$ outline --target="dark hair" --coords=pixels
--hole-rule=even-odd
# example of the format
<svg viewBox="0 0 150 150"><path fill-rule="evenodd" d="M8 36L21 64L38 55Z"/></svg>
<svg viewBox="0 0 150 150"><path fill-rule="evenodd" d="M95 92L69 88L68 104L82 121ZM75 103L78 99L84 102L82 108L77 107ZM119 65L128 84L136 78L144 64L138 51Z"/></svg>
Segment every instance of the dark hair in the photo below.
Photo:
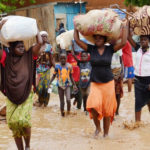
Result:
<svg viewBox="0 0 150 150"><path fill-rule="evenodd" d="M23 41L16 41L14 42L9 42L10 47L11 49L15 49L15 48L19 43L23 43Z"/></svg>
<svg viewBox="0 0 150 150"><path fill-rule="evenodd" d="M59 26L59 28L63 28L64 27L64 23L60 23Z"/></svg>
<svg viewBox="0 0 150 150"><path fill-rule="evenodd" d="M95 38L96 36L100 36L105 39L104 40L105 44L107 41L107 36L99 35L100 34L96 34L92 36Z"/></svg>
<svg viewBox="0 0 150 150"><path fill-rule="evenodd" d="M85 51L81 51L81 55L83 54L87 54L89 53Z"/></svg>
<svg viewBox="0 0 150 150"><path fill-rule="evenodd" d="M63 54L67 56L67 53L65 49L61 49L60 52L59 56L60 55Z"/></svg>
<svg viewBox="0 0 150 150"><path fill-rule="evenodd" d="M140 38L145 37L150 41L150 35L140 35Z"/></svg>
<svg viewBox="0 0 150 150"><path fill-rule="evenodd" d="M10 52L14 52L13 51L15 48L19 43L23 43L23 41L17 41L13 42L9 42L9 46L11 46L9 48Z"/></svg>

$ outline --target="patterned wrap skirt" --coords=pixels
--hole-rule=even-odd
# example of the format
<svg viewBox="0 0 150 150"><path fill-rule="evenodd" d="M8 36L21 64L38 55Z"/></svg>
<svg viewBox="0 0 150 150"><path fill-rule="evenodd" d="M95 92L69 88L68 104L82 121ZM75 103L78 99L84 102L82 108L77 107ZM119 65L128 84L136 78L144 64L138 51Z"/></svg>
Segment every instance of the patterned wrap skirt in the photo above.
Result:
<svg viewBox="0 0 150 150"><path fill-rule="evenodd" d="M36 93L38 94L39 98L39 102L40 104L44 104L46 107L48 105L50 94L46 91L48 91L48 87L50 82L50 70L45 71L47 72L42 72L37 74L37 76L39 79L36 89Z"/></svg>
<svg viewBox="0 0 150 150"><path fill-rule="evenodd" d="M31 126L31 117L33 102L32 98L33 96L33 92L31 92L29 96L25 102L19 105L17 105L13 103L8 99L6 99L6 115L7 123L9 127L12 131L13 132L13 136L16 137L26 136L24 132L25 127L26 128L30 128Z"/></svg>

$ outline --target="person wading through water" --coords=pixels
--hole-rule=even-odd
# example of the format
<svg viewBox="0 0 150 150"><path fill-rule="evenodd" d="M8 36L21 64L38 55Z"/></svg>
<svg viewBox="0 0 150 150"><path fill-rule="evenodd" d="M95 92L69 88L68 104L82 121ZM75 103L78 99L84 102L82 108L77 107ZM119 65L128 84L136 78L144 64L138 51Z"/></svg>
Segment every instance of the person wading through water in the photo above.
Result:
<svg viewBox="0 0 150 150"><path fill-rule="evenodd" d="M10 42L9 52L4 51L0 51L0 60L2 64L3 68L4 78L2 78L3 83L2 86L2 91L6 96L6 113L7 123L10 129L12 130L13 134L18 150L24 150L23 142L23 138L25 142L25 150L30 150L31 127L31 114L33 102L32 98L33 96L33 88L32 88L34 72L33 61L33 56L37 56L42 44L42 39L39 33L36 35L37 43L27 51L26 52L25 47L23 41L20 41ZM5 22L1 21L0 24L0 29Z"/></svg>
<svg viewBox="0 0 150 150"><path fill-rule="evenodd" d="M103 117L104 129L104 138L108 135L110 124L113 120L114 116L117 106L115 94L115 90L114 83L113 75L111 69L111 62L113 53L119 50L126 44L128 32L128 23L124 22L123 25L122 33L121 38L121 42L117 44L106 46L105 44L107 41L107 37L105 36L97 35L93 35L95 42L95 46L84 43L81 39L80 41L78 30L74 29L74 38L77 44L86 51L90 53L91 59L90 59L92 67L91 76L91 82L90 93L87 101L87 105L86 107L89 112L91 119L92 117L96 128L95 135L96 138L101 130L100 125L100 121Z"/></svg>

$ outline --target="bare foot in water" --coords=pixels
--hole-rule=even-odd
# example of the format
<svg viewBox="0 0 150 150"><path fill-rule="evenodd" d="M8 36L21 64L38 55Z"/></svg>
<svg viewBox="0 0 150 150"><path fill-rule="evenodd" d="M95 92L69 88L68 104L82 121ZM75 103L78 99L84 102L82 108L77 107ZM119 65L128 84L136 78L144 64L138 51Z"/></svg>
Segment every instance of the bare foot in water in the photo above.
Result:
<svg viewBox="0 0 150 150"><path fill-rule="evenodd" d="M108 134L104 134L103 136L104 138L108 138L109 137Z"/></svg>
<svg viewBox="0 0 150 150"><path fill-rule="evenodd" d="M101 129L96 129L95 133L94 134L94 138L98 138L98 136L101 131Z"/></svg>
<svg viewBox="0 0 150 150"><path fill-rule="evenodd" d="M76 105L77 101L75 100L74 99L73 105Z"/></svg>
<svg viewBox="0 0 150 150"><path fill-rule="evenodd" d="M70 111L67 111L67 115L70 115Z"/></svg>
<svg viewBox="0 0 150 150"><path fill-rule="evenodd" d="M61 112L61 116L64 117L65 117L65 112Z"/></svg>

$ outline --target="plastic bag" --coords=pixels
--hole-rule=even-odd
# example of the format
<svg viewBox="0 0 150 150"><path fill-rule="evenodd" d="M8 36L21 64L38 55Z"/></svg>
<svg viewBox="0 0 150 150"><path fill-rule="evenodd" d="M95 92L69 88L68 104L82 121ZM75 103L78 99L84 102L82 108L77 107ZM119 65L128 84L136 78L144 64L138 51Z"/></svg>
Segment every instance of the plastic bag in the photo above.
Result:
<svg viewBox="0 0 150 150"><path fill-rule="evenodd" d="M74 30L69 30L71 31L67 31L56 37L56 42L58 46L59 44L61 49L71 50L72 49L71 45L72 47L72 41L74 38ZM81 38L82 38L81 34L80 37Z"/></svg>
<svg viewBox="0 0 150 150"><path fill-rule="evenodd" d="M3 25L1 29L0 40L4 43L12 42L16 41L20 40L18 41L23 41L28 40L36 36L38 32L37 24L35 19L27 17L19 16L9 16L4 18L4 19L7 19L7 22Z"/></svg>

